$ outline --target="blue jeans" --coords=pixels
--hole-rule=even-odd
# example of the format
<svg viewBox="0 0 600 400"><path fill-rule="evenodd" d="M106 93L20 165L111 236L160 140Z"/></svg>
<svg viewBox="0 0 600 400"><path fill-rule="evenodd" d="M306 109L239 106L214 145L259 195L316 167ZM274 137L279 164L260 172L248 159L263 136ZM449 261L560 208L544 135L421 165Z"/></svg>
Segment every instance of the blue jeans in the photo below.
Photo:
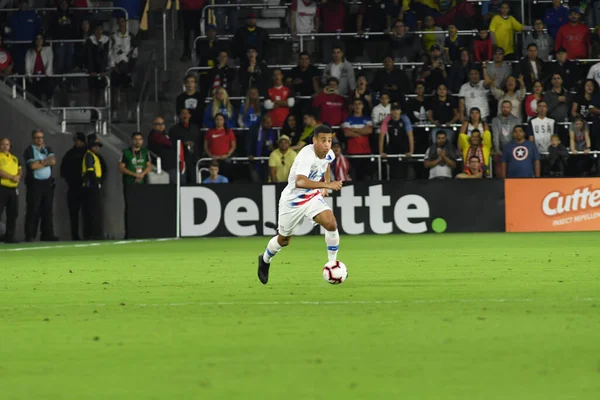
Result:
<svg viewBox="0 0 600 400"><path fill-rule="evenodd" d="M73 70L74 58L74 43L55 43L54 46L54 74L63 74L71 72Z"/></svg>

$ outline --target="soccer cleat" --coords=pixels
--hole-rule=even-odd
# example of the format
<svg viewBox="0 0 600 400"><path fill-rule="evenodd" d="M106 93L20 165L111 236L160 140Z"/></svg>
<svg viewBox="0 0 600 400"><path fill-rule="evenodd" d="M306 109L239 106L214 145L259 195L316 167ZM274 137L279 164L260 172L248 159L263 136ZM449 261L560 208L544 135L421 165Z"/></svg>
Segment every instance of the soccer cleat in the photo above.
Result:
<svg viewBox="0 0 600 400"><path fill-rule="evenodd" d="M264 263L263 256L262 254L258 256L258 277L261 282L261 283L266 284L268 281L270 264L265 262Z"/></svg>

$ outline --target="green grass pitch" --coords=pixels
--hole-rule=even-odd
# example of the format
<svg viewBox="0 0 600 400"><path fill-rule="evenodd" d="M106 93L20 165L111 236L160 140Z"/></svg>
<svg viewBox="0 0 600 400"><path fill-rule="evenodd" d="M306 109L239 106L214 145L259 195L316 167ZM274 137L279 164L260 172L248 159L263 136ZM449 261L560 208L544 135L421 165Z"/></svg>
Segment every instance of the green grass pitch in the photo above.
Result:
<svg viewBox="0 0 600 400"><path fill-rule="evenodd" d="M272 261L270 284L262 286L256 276L256 259L269 238L196 239L116 245L108 243L89 247L61 247L23 251L0 250L0 399L67 399L449 399L576 399L600 399L600 281L598 233L564 234L465 234L365 236L341 237L339 258L347 264L350 278L341 286L328 285L320 273L327 256L323 237L298 237Z"/></svg>

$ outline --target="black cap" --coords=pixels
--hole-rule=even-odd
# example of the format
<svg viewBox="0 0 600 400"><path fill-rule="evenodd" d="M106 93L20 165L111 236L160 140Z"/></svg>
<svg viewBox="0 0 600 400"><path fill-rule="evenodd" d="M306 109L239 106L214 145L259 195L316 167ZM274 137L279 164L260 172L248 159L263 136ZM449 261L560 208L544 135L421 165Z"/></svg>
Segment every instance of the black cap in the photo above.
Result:
<svg viewBox="0 0 600 400"><path fill-rule="evenodd" d="M564 47L560 47L556 52L557 54L560 53L567 53L567 51Z"/></svg>
<svg viewBox="0 0 600 400"><path fill-rule="evenodd" d="M82 132L78 132L74 134L73 140L76 141L80 141L84 143L86 143L86 137L84 133Z"/></svg>
<svg viewBox="0 0 600 400"><path fill-rule="evenodd" d="M103 146L101 142L99 140L96 134L90 134L87 137L87 141L89 149L90 148L94 146L98 146L101 147Z"/></svg>
<svg viewBox="0 0 600 400"><path fill-rule="evenodd" d="M401 110L401 107L399 103L397 102L393 102L391 106L391 110Z"/></svg>
<svg viewBox="0 0 600 400"><path fill-rule="evenodd" d="M313 131L313 135L316 136L321 133L327 133L332 134L333 132L332 128L326 125L322 124L320 124L315 127Z"/></svg>

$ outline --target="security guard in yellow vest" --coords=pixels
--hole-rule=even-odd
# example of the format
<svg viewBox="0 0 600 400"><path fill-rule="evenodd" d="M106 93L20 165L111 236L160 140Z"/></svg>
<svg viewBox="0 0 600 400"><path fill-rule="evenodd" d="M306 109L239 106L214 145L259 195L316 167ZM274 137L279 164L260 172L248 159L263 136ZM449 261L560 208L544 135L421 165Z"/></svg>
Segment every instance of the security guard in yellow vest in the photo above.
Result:
<svg viewBox="0 0 600 400"><path fill-rule="evenodd" d="M18 214L18 187L22 174L22 170L17 157L10 153L10 142L8 138L0 139L0 217L6 207L6 230L4 240L7 243L18 243L15 239L15 231L16 221Z"/></svg>
<svg viewBox="0 0 600 400"><path fill-rule="evenodd" d="M103 239L102 221L103 215L102 208L102 195L101 191L103 174L102 164L98 155L99 150L102 144L94 133L88 136L88 149L83 158L82 165L83 205L84 228L83 233L84 240L99 240Z"/></svg>

